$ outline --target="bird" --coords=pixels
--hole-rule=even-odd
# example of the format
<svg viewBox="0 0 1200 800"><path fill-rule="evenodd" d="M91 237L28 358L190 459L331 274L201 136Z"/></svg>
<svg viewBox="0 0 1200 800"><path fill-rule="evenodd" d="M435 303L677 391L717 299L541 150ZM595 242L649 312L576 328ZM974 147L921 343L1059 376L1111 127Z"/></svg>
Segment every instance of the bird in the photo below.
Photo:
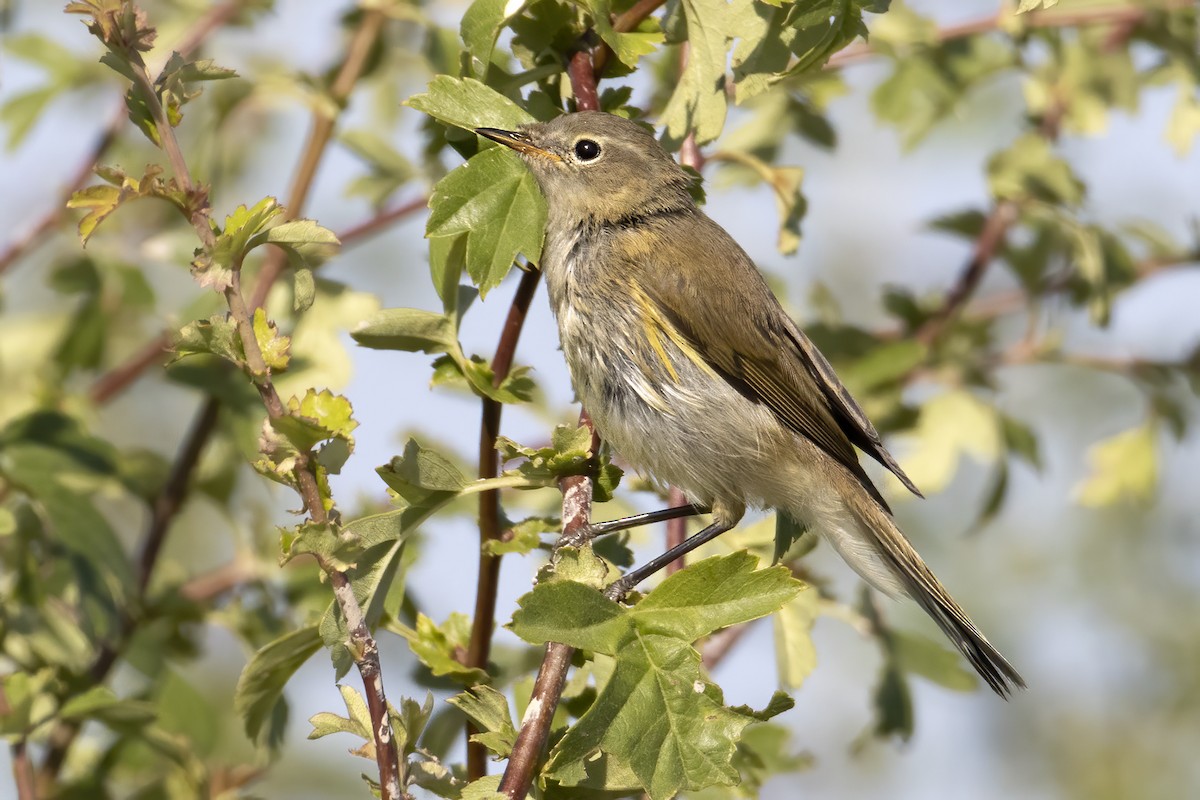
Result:
<svg viewBox="0 0 1200 800"><path fill-rule="evenodd" d="M896 523L888 503L860 464L856 447L882 464L916 495L921 494L884 445L876 429L818 349L786 313L749 256L727 232L698 207L691 192L693 178L665 151L648 126L605 112L582 111L512 129L478 128L474 132L517 153L547 199L547 219L540 264L575 392L610 447L640 471L680 488L692 503L686 509L652 512L593 527L599 533L691 513L711 512L713 524L619 582L618 596L673 559L736 526L749 507L776 509L819 534L870 585L889 596L913 598L996 693L1005 698L1025 681L983 634L934 575Z"/></svg>

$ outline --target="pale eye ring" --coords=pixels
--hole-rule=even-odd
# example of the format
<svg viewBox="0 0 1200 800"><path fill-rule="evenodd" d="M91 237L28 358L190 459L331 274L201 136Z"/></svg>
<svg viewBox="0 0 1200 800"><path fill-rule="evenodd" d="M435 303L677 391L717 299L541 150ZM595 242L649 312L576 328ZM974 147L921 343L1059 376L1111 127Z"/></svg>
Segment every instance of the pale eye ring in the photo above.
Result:
<svg viewBox="0 0 1200 800"><path fill-rule="evenodd" d="M593 140L587 139L581 139L575 143L574 150L575 155L582 161L590 161L594 160L600 156L601 149L599 144Z"/></svg>

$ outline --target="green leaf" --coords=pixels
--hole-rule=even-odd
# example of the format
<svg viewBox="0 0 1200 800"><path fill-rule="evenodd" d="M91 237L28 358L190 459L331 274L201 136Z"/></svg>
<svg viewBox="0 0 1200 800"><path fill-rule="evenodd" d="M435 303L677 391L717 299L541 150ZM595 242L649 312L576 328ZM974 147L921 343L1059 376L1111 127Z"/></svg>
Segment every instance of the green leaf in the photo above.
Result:
<svg viewBox="0 0 1200 800"><path fill-rule="evenodd" d="M305 312L313 305L316 295L316 286L312 271L308 269L297 269L294 275L294 296L293 307L296 312L301 313Z"/></svg>
<svg viewBox="0 0 1200 800"><path fill-rule="evenodd" d="M496 755L502 757L508 757L516 740L517 732L512 720L507 698L502 693L487 685L478 685L448 699L447 702L459 709L472 721L481 732L471 736L471 740L480 743Z"/></svg>
<svg viewBox="0 0 1200 800"><path fill-rule="evenodd" d="M362 553L362 545L352 533L341 530L329 523L320 524L308 521L300 525L289 528L281 528L281 549L283 554L280 559L281 566L286 564L299 555L313 555L324 568L336 569L343 572L353 567L355 559Z"/></svg>
<svg viewBox="0 0 1200 800"><path fill-rule="evenodd" d="M816 667L817 657L816 650L811 637L813 625L818 614L819 594L816 589L810 587L798 594L796 598L785 604L773 617L776 659L780 685L789 689L798 689Z"/></svg>
<svg viewBox="0 0 1200 800"><path fill-rule="evenodd" d="M431 212L425 232L429 238L466 235L465 267L483 296L503 279L519 253L534 262L540 258L547 212L545 201L532 175L520 162L517 156L500 147L491 147L479 153L436 184L430 202Z"/></svg>
<svg viewBox="0 0 1200 800"><path fill-rule="evenodd" d="M1085 507L1098 508L1115 505L1123 501L1144 502L1153 497L1158 481L1158 448L1156 431L1152 425L1147 424L1126 431L1104 440L1091 447L1088 452L1090 475L1076 486L1075 495L1078 502Z"/></svg>
<svg viewBox="0 0 1200 800"><path fill-rule="evenodd" d="M411 497L414 489L457 493L467 485L468 480L453 462L436 452L423 447L414 439L409 439L402 455L393 458L386 467L379 468L379 473L389 487L403 497Z"/></svg>
<svg viewBox="0 0 1200 800"><path fill-rule="evenodd" d="M978 685L978 677L974 672L964 667L962 659L957 652L944 646L940 642L918 634L893 630L888 633L896 661L905 671L917 674L946 688L958 691L974 691Z"/></svg>
<svg viewBox="0 0 1200 800"><path fill-rule="evenodd" d="M598 590L566 579L540 584L522 599L511 626L516 634L530 643L554 641L615 656L615 670L591 707L556 745L546 766L546 775L564 785L613 790L644 789L653 800L670 797L681 791L734 783L739 775L732 764L737 739L753 718L719 704L719 689L701 678L699 656L690 643L711 631L771 613L797 594L803 586L781 567L755 571L756 557L742 552L697 562L669 577L631 609L608 600Z"/></svg>
<svg viewBox="0 0 1200 800"><path fill-rule="evenodd" d="M445 75L439 75L430 82L425 93L414 95L405 102L409 107L426 114L445 124L473 131L477 127L495 127L505 129L512 129L535 121L534 117L511 100L493 89L472 78L458 79Z"/></svg>
<svg viewBox="0 0 1200 800"><path fill-rule="evenodd" d="M518 459L525 460L515 468L504 471L504 475L521 475L534 482L547 484L563 476L587 474L591 461L591 431L587 428L562 425L556 427L552 433L550 447L531 448L521 445L506 437L497 437L496 446L504 463Z"/></svg>
<svg viewBox="0 0 1200 800"><path fill-rule="evenodd" d="M635 67L642 56L653 53L665 39L656 17L650 17L637 29L627 32L617 32L612 26L613 4L612 0L587 0L586 4L592 13L593 27L622 63L629 67Z"/></svg>
<svg viewBox="0 0 1200 800"><path fill-rule="evenodd" d="M298 219L276 225L252 237L247 248L252 249L266 243L273 244L285 250L294 265L310 269L318 266L335 254L340 246L340 242L332 231L311 220L305 219Z"/></svg>
<svg viewBox="0 0 1200 800"><path fill-rule="evenodd" d="M234 708L242 718L246 733L252 740L260 741L260 734L264 734L265 743L274 749L282 743L282 729L277 725L276 710L282 698L284 688L296 670L321 648L321 640L315 624L281 636L256 652L241 673L234 696Z"/></svg>
<svg viewBox="0 0 1200 800"><path fill-rule="evenodd" d="M193 267L194 274L202 274L212 269L227 270L238 268L246 253L252 248L251 241L281 217L285 212L275 198L267 196L251 207L240 205L225 219L225 223L207 257L201 257Z"/></svg>
<svg viewBox="0 0 1200 800"><path fill-rule="evenodd" d="M286 370L289 362L290 338L279 334L278 329L274 322L267 319L265 310L261 307L255 309L252 325L257 343L269 372L281 372Z"/></svg>
<svg viewBox="0 0 1200 800"><path fill-rule="evenodd" d="M374 349L391 349L411 352L438 353L447 353L458 349L457 332L452 320L445 315L419 309L405 308L382 309L351 331L351 337L360 345Z"/></svg>
<svg viewBox="0 0 1200 800"><path fill-rule="evenodd" d="M353 446L352 432L359 424L352 418L353 410L348 399L327 390L319 391L310 388L301 399L293 397L288 400L288 415L271 421L272 428L287 439L294 448L305 453L318 443L333 438L341 439Z"/></svg>
<svg viewBox="0 0 1200 800"><path fill-rule="evenodd" d="M561 531L561 519L554 517L531 517L513 525L501 539L487 541L483 545L484 551L492 555L515 554L525 555L539 547L542 542L540 534Z"/></svg>
<svg viewBox="0 0 1200 800"><path fill-rule="evenodd" d="M514 3L510 0L474 0L464 14L461 22L460 33L468 51L474 58L474 70L481 78L485 75L492 60L492 54L497 40L506 22L521 13L529 3L529 0Z"/></svg>
<svg viewBox="0 0 1200 800"><path fill-rule="evenodd" d="M244 350L234 322L225 314L216 314L204 320L196 320L187 324L173 336L173 362L188 355L207 354L214 355L239 365L244 364Z"/></svg>
<svg viewBox="0 0 1200 800"><path fill-rule="evenodd" d="M106 687L95 686L67 700L57 714L60 719L71 722L82 722L86 720L96 720L114 728L121 728L146 725L155 719L156 713L150 704L142 701L122 700L110 689Z"/></svg>
<svg viewBox="0 0 1200 800"><path fill-rule="evenodd" d="M405 638L414 654L436 677L447 676L464 685L473 685L487 682L490 678L484 670L466 667L464 662L470 638L470 618L460 613L452 613L443 625L439 626L423 614L418 613L415 628L394 624L390 628Z"/></svg>
<svg viewBox="0 0 1200 800"><path fill-rule="evenodd" d="M718 138L724 126L727 104L725 89L725 71L729 44L733 35L732 18L735 11L725 0L680 0L687 27L687 40L690 46L687 64L660 118L668 141L678 144L692 131L699 145Z"/></svg>
<svg viewBox="0 0 1200 800"><path fill-rule="evenodd" d="M993 156L988 165L988 178L991 191L996 198L1020 202L1032 198L1073 207L1079 205L1083 200L1085 188L1068 164L1053 153L1052 146L1044 137L1034 133L1027 133L1014 142L1010 148Z"/></svg>
<svg viewBox="0 0 1200 800"><path fill-rule="evenodd" d="M905 471L917 485L927 492L937 492L947 487L956 473L961 456L969 455L986 464L995 462L1002 454L1001 430L997 413L994 409L965 390L954 390L933 398L922 407L915 432L915 447L901 457L900 461Z"/></svg>

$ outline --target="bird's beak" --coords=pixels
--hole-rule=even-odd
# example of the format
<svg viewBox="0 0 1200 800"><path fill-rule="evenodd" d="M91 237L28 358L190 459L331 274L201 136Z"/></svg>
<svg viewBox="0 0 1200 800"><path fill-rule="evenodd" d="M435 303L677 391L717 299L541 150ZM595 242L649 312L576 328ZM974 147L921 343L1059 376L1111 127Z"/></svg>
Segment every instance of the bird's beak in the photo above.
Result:
<svg viewBox="0 0 1200 800"><path fill-rule="evenodd" d="M561 157L556 154L532 144L527 134L519 132L486 127L474 129L477 134L510 148L522 154L534 155L554 161L562 161Z"/></svg>

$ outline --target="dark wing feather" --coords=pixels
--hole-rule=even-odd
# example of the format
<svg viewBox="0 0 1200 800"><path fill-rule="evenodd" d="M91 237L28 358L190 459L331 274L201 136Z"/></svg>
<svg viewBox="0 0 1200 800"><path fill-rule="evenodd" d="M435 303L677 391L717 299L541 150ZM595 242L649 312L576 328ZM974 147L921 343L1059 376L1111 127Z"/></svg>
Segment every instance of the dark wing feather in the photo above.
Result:
<svg viewBox="0 0 1200 800"><path fill-rule="evenodd" d="M890 470L914 493L921 495L883 445L877 431L812 342L790 320L747 255L719 226L698 212L684 219L675 216L671 225L650 223L639 229L643 237L623 236L614 244L630 268L626 273L705 359L743 394L767 405L785 425L817 444L823 451L855 475L885 510L888 506L859 463L853 444L858 446ZM695 270L697 264L709 264L716 280L679 280L681 271ZM662 263L663 252L691 261L692 267ZM723 293L716 299L711 292Z"/></svg>

